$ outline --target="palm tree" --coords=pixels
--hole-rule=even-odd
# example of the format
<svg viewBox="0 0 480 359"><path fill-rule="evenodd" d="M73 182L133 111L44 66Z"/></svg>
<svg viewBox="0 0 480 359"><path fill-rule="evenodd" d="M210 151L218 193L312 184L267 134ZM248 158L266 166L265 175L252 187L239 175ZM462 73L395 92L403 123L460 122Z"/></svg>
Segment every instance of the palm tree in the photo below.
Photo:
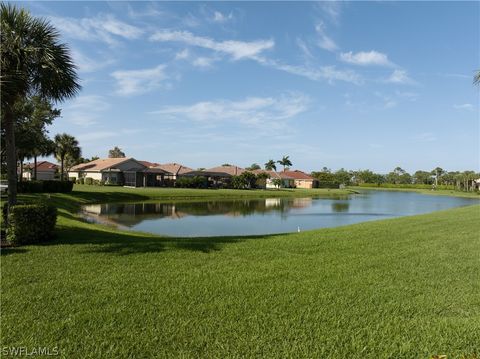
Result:
<svg viewBox="0 0 480 359"><path fill-rule="evenodd" d="M288 167L292 166L292 164L290 160L289 161L289 156L283 156L282 160L276 162L283 166L283 171L285 171L286 167Z"/></svg>
<svg viewBox="0 0 480 359"><path fill-rule="evenodd" d="M474 84L479 85L480 85L480 70L478 70L474 76L474 81L473 79Z"/></svg>
<svg viewBox="0 0 480 359"><path fill-rule="evenodd" d="M48 21L32 17L26 9L21 9L13 5L2 3L0 7L0 16L1 26L0 41L2 45L0 50L1 68L0 86L2 95L1 100L2 124L5 134L8 186L8 202L10 206L16 204L17 182L16 166L15 129L16 118L14 108L16 102L30 95L35 94L47 99L55 101L61 101L73 97L80 89L76 69L67 46L59 42L60 34Z"/></svg>
<svg viewBox="0 0 480 359"><path fill-rule="evenodd" d="M265 166L265 170L271 171L273 171L271 170L276 171L276 162L274 160L270 159L269 161L268 159L268 163L267 161L264 166Z"/></svg>
<svg viewBox="0 0 480 359"><path fill-rule="evenodd" d="M57 134L54 139L55 145L55 149L54 153L58 161L60 161L61 165L60 179L64 181L64 170L65 160L67 157L74 158L80 158L81 152L78 141L72 136L65 133L62 134Z"/></svg>

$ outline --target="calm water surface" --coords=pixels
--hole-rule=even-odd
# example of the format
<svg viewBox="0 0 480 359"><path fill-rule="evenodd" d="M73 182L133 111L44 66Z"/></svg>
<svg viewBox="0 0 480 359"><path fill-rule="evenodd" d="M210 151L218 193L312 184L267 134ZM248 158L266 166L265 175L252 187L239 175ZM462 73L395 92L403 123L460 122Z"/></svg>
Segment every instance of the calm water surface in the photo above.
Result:
<svg viewBox="0 0 480 359"><path fill-rule="evenodd" d="M83 206L83 213L92 221L109 224L133 230L173 236L212 236L265 234L291 232L320 228L341 226L366 221L425 213L478 203L476 199L424 195L412 192L366 191L343 199L307 198L281 198L226 200L214 200L168 203L127 203L123 204L111 203Z"/></svg>

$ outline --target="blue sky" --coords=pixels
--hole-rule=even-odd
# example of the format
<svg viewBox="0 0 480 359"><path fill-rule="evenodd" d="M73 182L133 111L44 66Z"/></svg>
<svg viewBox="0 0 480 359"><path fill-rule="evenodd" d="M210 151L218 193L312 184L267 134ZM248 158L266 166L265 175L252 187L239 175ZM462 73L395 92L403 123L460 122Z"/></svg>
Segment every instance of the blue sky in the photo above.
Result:
<svg viewBox="0 0 480 359"><path fill-rule="evenodd" d="M106 157L109 148L119 145L130 157L157 162L179 162L194 168L215 166L227 162L243 166L289 155L295 167L308 171L323 168L370 169L384 173L398 166L412 171L440 166L448 170L479 169L479 89L472 85L473 72L479 68L479 2L473 2L196 2L21 2L35 15L46 17L60 30L63 40L69 44L79 68L83 89L75 99L61 104L62 116L50 128L51 135L65 131L79 138L85 158L95 155Z"/></svg>

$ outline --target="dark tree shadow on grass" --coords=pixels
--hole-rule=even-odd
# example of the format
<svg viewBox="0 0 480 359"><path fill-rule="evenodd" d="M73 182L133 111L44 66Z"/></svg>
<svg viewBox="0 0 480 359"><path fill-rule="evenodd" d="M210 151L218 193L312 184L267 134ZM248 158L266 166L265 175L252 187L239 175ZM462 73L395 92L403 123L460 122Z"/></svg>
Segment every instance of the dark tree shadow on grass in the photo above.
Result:
<svg viewBox="0 0 480 359"><path fill-rule="evenodd" d="M144 233L114 232L100 229L70 228L57 228L57 236L54 240L41 244L45 246L54 245L85 245L85 252L92 253L109 253L119 255L124 255L148 253L156 253L171 250L184 250L198 252L208 253L221 250L225 245L239 243L247 240L264 238L267 236L225 237L199 237L195 238L169 237L162 237Z"/></svg>
<svg viewBox="0 0 480 359"><path fill-rule="evenodd" d="M12 247L8 247L4 248L1 248L0 250L0 254L1 256L5 256L15 254L27 253L28 251L28 250L24 248Z"/></svg>

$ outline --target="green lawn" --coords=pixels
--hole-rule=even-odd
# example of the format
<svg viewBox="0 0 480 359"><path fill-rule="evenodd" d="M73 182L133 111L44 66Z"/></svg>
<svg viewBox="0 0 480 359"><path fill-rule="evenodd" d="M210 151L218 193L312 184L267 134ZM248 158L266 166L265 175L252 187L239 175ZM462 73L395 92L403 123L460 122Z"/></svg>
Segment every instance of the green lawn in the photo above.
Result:
<svg viewBox="0 0 480 359"><path fill-rule="evenodd" d="M51 199L61 207L56 241L43 245L1 250L1 346L58 347L65 358L177 357L193 358L204 357L407 358L428 358L436 354L448 354L448 358L477 358L480 354L480 205L423 215L285 235L230 238L181 239L117 231L113 229L81 222L74 213L79 203L110 198L125 200L137 195L154 196L145 191L114 189L109 195L76 186L79 191L69 195L52 195ZM152 190L160 198L171 198L159 190ZM188 190L178 190L180 196L188 196ZM233 192L219 191L222 195L229 196Z"/></svg>
<svg viewBox="0 0 480 359"><path fill-rule="evenodd" d="M349 189L354 190L373 190L396 191L405 191L414 192L431 195L442 195L458 197L475 198L480 199L480 192L469 192L453 190L434 190L428 189L406 188L396 188L374 187L350 186Z"/></svg>

